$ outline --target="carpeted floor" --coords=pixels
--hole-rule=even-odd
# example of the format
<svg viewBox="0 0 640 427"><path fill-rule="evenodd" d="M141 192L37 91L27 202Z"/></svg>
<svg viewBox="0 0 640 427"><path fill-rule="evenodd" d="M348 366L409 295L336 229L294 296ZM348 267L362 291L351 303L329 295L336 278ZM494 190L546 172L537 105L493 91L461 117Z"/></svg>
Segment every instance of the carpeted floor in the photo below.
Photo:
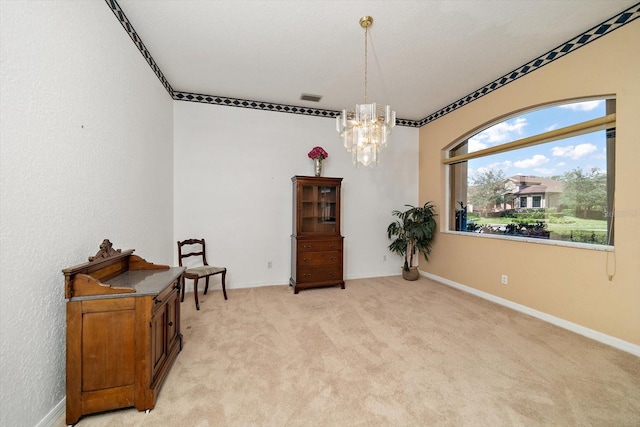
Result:
<svg viewBox="0 0 640 427"><path fill-rule="evenodd" d="M162 389L155 409L148 414L129 409L82 417L79 426L493 426L640 426L640 358L424 278L406 283L400 276L347 281L345 291L337 287L302 291L296 296L288 285L232 290L226 302L218 289L201 298L201 311L195 311L193 295L188 293L182 306L182 329L185 344ZM66 425L62 416L56 426Z"/></svg>

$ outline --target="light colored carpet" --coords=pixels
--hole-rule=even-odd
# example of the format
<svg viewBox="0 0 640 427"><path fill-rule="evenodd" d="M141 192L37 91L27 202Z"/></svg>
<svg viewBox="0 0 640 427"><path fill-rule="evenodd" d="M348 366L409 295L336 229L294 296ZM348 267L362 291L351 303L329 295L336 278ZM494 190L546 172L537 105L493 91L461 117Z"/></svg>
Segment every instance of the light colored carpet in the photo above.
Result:
<svg viewBox="0 0 640 427"><path fill-rule="evenodd" d="M156 408L148 414L129 409L82 417L79 426L500 426L640 426L640 358L593 341L528 316L423 278L415 282L405 282L401 277L349 280L344 291L338 287L300 291L296 296L287 285L227 291L230 299L226 302L217 288L201 298L201 310L196 312L192 294L187 294L181 310L184 346L160 393ZM63 416L56 426L65 425Z"/></svg>

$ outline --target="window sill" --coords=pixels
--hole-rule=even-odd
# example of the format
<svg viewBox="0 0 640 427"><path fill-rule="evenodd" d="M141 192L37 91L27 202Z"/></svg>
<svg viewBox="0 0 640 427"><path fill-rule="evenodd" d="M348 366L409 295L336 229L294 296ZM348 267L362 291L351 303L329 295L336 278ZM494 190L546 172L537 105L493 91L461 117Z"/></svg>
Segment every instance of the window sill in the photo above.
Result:
<svg viewBox="0 0 640 427"><path fill-rule="evenodd" d="M558 240L543 239L539 238L518 237L503 235L481 233L446 230L441 232L444 234L448 234L482 238L505 240L514 242L540 244L545 245L558 246L582 249L610 252L614 252L614 246L604 245L599 245L576 242L570 242Z"/></svg>

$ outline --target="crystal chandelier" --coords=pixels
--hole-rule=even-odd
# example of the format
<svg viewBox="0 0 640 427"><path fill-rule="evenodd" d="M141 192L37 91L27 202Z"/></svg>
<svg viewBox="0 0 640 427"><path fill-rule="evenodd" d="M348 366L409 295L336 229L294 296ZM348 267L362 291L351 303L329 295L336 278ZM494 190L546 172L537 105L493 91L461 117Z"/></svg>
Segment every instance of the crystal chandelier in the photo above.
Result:
<svg viewBox="0 0 640 427"><path fill-rule="evenodd" d="M367 104L367 66L368 58L367 41L368 29L373 23L373 17L364 15L359 21L361 27L365 29L364 82L364 104L356 104L355 110L342 110L341 115L337 117L337 129L347 151L351 153L354 165L360 163L365 166L377 165L379 161L379 154L387 146L387 137L395 125L395 111L392 111L390 106L380 106L375 103Z"/></svg>

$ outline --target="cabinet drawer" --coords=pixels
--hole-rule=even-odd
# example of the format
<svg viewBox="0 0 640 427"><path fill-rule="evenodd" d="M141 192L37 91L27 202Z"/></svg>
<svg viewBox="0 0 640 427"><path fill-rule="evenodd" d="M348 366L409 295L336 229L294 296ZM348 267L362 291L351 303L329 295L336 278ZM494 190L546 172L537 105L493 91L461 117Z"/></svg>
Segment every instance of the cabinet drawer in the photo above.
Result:
<svg viewBox="0 0 640 427"><path fill-rule="evenodd" d="M342 263L342 252L336 251L328 251L326 252L307 252L301 253L298 258L298 262L300 267L307 265L313 266L314 265L336 265Z"/></svg>
<svg viewBox="0 0 640 427"><path fill-rule="evenodd" d="M171 298L173 293L178 293L177 282L174 281L171 285L167 287L157 295L154 299L154 311L161 307L163 303L167 302Z"/></svg>
<svg viewBox="0 0 640 427"><path fill-rule="evenodd" d="M334 251L342 251L342 239L336 239L334 240L310 240L298 241L297 246L299 252L311 252Z"/></svg>
<svg viewBox="0 0 640 427"><path fill-rule="evenodd" d="M298 269L296 281L298 283L325 282L340 280L342 280L342 264L338 265L316 266L302 266Z"/></svg>

